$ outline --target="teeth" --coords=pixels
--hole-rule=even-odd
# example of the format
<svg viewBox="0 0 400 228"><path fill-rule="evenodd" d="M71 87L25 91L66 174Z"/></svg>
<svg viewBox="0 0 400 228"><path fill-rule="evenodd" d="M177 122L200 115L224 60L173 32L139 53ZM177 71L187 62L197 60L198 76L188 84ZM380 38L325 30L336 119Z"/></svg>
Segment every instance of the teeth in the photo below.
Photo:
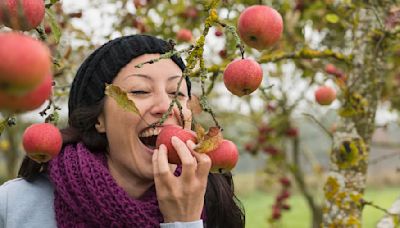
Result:
<svg viewBox="0 0 400 228"><path fill-rule="evenodd" d="M150 128L145 130L139 134L139 137L149 137L154 135L158 135L160 133L161 129L162 128L157 127L155 128Z"/></svg>

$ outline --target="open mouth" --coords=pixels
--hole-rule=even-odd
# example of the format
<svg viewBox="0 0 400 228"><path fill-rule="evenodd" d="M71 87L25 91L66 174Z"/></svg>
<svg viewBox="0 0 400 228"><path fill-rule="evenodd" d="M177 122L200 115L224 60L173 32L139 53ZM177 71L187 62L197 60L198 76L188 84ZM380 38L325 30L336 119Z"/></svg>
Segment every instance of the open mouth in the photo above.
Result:
<svg viewBox="0 0 400 228"><path fill-rule="evenodd" d="M151 149L155 149L156 148L156 144L157 136L151 136L147 137L139 137L139 138L143 144L147 147Z"/></svg>
<svg viewBox="0 0 400 228"><path fill-rule="evenodd" d="M139 138L144 145L150 149L152 149L152 150L156 148L156 143L158 135L161 130L161 128L155 127L151 128L148 128L144 130L139 134Z"/></svg>

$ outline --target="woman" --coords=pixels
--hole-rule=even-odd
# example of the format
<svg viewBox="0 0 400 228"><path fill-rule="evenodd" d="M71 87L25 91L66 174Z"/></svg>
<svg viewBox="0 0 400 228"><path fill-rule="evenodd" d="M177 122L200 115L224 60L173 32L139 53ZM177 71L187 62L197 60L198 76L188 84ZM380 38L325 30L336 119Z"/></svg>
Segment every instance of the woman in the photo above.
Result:
<svg viewBox="0 0 400 228"><path fill-rule="evenodd" d="M231 174L209 174L211 162L207 155L197 153L192 150L194 142L183 142L174 136L172 142L182 161L182 168L168 163L166 147L162 145L158 148L154 148L156 137L162 127L153 127L167 111L172 98L177 91L177 84L185 67L183 62L177 55L136 69L135 65L157 58L172 48L168 43L155 37L144 35L134 35L115 39L103 45L88 57L78 70L70 91L69 104L69 126L62 131L64 142L60 155L45 165L40 165L25 157L19 172L19 178L8 182L0 188L0 227L177 227L244 227L244 214L239 202L234 194ZM190 82L187 77L178 92L178 98L183 107L184 120L181 120L179 110L174 108L163 124L179 125L190 128L191 116L186 104L190 96ZM116 85L128 93L140 112L140 115L125 111L111 98L104 95L105 83Z"/></svg>

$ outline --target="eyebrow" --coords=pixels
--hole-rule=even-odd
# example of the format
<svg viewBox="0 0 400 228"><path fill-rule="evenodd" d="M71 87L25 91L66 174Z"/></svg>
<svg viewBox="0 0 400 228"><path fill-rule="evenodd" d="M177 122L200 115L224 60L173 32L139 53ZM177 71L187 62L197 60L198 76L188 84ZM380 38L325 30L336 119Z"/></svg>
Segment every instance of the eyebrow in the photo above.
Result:
<svg viewBox="0 0 400 228"><path fill-rule="evenodd" d="M146 79L149 80L153 81L153 78L148 75L144 74L141 74L135 73L133 74L127 75L125 79L123 80L125 80L130 77L133 76L141 77ZM175 75L168 77L168 79L166 80L170 81L174 80L174 79L182 77L181 75Z"/></svg>

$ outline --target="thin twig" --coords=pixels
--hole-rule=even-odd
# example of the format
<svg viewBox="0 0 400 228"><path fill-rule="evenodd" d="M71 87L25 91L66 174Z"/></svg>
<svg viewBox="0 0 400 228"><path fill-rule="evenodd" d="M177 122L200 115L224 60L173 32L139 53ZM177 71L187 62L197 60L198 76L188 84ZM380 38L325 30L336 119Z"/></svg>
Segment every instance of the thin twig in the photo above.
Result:
<svg viewBox="0 0 400 228"><path fill-rule="evenodd" d="M313 115L306 113L301 113L304 115L310 118L322 128L327 135L331 138L333 138L333 136L331 132L316 119Z"/></svg>
<svg viewBox="0 0 400 228"><path fill-rule="evenodd" d="M400 156L400 152L398 150L397 152L385 155L383 155L377 158L373 159L369 162L369 165L374 165L382 161L396 156Z"/></svg>

